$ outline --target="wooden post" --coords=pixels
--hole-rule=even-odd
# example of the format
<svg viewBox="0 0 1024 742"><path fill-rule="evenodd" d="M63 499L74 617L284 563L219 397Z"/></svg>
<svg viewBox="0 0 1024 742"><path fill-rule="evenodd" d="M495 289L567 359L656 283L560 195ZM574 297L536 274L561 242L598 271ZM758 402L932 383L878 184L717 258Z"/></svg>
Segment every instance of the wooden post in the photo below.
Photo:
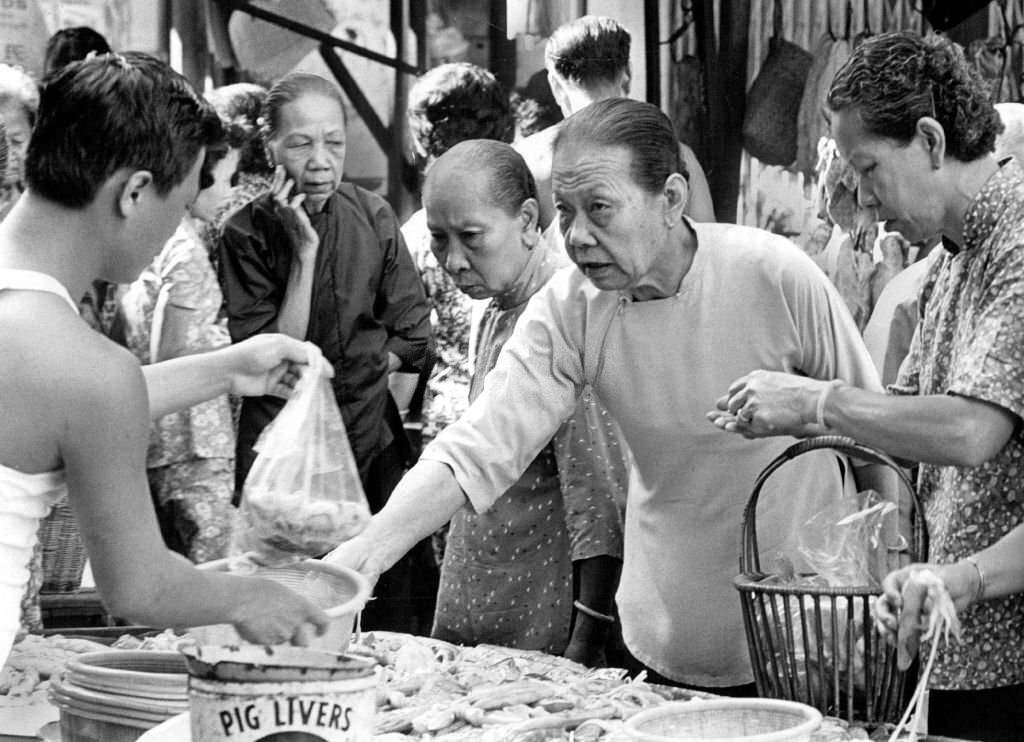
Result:
<svg viewBox="0 0 1024 742"><path fill-rule="evenodd" d="M205 14L194 0L170 0L172 8L172 22L180 40L182 52L182 73L199 91L203 90L208 68L209 54L205 23Z"/></svg>
<svg viewBox="0 0 1024 742"><path fill-rule="evenodd" d="M735 223L740 180L740 168L742 153L742 124L745 111L747 55L750 15L749 3L721 2L719 26L715 29L714 20L715 0L695 0L693 6L705 79L708 114L707 134L709 161L705 165L718 221Z"/></svg>
<svg viewBox="0 0 1024 742"><path fill-rule="evenodd" d="M397 67L394 73L395 82L392 117L392 123L390 128L391 144L390 152L386 152L388 159L388 193L389 201L396 213L403 219L413 210L407 181L410 176L408 171L411 167L406 160L406 111L409 82L408 73ZM396 44L395 58L404 62L406 56L406 35L407 29L405 0L391 0L391 28Z"/></svg>
<svg viewBox="0 0 1024 742"><path fill-rule="evenodd" d="M172 0L158 0L158 29L157 33L158 39L158 47L155 53L164 61L169 63L170 55L169 51L170 35L170 30L172 26Z"/></svg>
<svg viewBox="0 0 1024 742"><path fill-rule="evenodd" d="M660 15L659 0L644 0L645 59L646 65L646 102L661 107L660 23Z"/></svg>
<svg viewBox="0 0 1024 742"><path fill-rule="evenodd" d="M508 26L506 0L491 0L490 5L489 45L490 49L490 70L508 91L514 89L516 81L516 57L515 42L507 39L507 30Z"/></svg>
<svg viewBox="0 0 1024 742"><path fill-rule="evenodd" d="M428 40L426 28L426 21L427 13L426 4L417 0L412 0L409 5L410 26L416 38L416 66L422 70L426 70L428 63Z"/></svg>

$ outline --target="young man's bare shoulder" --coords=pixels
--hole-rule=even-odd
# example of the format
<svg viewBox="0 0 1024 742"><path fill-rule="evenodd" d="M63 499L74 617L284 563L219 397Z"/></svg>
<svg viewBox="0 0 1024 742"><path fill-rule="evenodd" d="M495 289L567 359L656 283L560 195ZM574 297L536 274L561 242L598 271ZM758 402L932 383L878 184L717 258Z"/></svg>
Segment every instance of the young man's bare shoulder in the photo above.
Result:
<svg viewBox="0 0 1024 742"><path fill-rule="evenodd" d="M142 383L139 365L130 352L90 328L57 297L43 293L19 292L17 296L3 297L0 303L0 344L6 351L0 361L0 375L9 380L16 380L23 391L47 392L52 400L68 396L103 394L104 389L112 402L134 382Z"/></svg>
<svg viewBox="0 0 1024 742"><path fill-rule="evenodd" d="M39 292L0 292L0 366L0 409L8 435L0 434L0 458L12 467L26 472L54 470L67 464L68 445L94 445L118 430L130 440L145 440L148 405L146 386L139 365L127 351L90 328L60 298Z"/></svg>

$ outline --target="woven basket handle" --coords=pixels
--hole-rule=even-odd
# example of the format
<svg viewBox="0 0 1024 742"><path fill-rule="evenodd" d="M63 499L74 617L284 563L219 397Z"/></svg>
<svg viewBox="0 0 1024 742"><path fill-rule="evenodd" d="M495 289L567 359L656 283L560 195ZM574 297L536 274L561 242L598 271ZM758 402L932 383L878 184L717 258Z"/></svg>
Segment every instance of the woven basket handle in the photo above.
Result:
<svg viewBox="0 0 1024 742"><path fill-rule="evenodd" d="M789 447L768 464L759 475L744 510L741 529L740 573L762 576L756 528L756 508L762 488L771 475L783 465L799 456L814 450L830 449L856 459L870 463L887 466L896 472L900 481L910 494L916 516L913 520L912 531L911 557L915 561L921 561L927 558L927 533L923 522L921 501L915 487L903 469L887 454L843 436L827 435L801 440Z"/></svg>

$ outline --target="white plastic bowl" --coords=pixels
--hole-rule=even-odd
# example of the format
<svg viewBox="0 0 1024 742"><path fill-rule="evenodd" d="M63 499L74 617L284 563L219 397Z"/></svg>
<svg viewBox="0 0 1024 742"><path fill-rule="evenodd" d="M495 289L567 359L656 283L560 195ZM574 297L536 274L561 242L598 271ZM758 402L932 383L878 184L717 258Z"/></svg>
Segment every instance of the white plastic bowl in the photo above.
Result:
<svg viewBox="0 0 1024 742"><path fill-rule="evenodd" d="M179 653L113 650L81 654L69 663L63 678L53 677L50 682L50 699L60 710L60 736L66 742L132 742L147 730L188 709L187 679L184 657Z"/></svg>
<svg viewBox="0 0 1024 742"><path fill-rule="evenodd" d="M797 702L773 699L731 699L724 699L672 702L642 711L625 721L625 728L631 739L640 742L809 742L813 733L821 724L822 716L815 708Z"/></svg>
<svg viewBox="0 0 1024 742"><path fill-rule="evenodd" d="M259 567L252 571L237 574L273 579L309 599L325 611L331 620L328 630L321 636L313 638L310 648L334 652L344 652L351 638L357 614L362 610L370 596L371 586L364 576L353 569L316 560L307 560L284 567ZM234 645L247 644L229 623L189 628L189 632L200 645ZM223 559L199 565L199 569L229 572L232 564L231 560Z"/></svg>

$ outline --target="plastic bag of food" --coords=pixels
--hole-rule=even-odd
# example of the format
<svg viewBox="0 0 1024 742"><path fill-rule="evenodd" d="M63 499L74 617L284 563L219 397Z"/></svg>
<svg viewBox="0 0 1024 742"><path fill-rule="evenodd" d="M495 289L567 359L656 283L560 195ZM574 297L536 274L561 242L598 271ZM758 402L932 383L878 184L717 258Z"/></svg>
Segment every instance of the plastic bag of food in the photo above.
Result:
<svg viewBox="0 0 1024 742"><path fill-rule="evenodd" d="M865 670L864 640L865 626L862 615L858 612L850 615L851 606L848 601L819 598L810 595L798 596L773 595L771 610L754 616L762 632L766 632L765 622L774 623L777 619L781 628L774 631L775 666L786 673L786 682L793 681L798 691L796 697L822 698L835 677L842 678L839 684L840 692L850 687L863 692L866 683ZM793 585L821 586L805 578L798 578ZM871 597L869 606L875 601Z"/></svg>
<svg viewBox="0 0 1024 742"><path fill-rule="evenodd" d="M338 406L328 378L322 373L323 359L317 347L309 343L310 363L305 366L290 398L275 418L262 432L255 446L257 456L244 483L241 503L230 550L236 556L244 554L262 564L278 565L308 557L318 557L361 532L369 522L370 512Z"/></svg>
<svg viewBox="0 0 1024 742"><path fill-rule="evenodd" d="M900 550L905 545L897 542L902 538L898 532L898 509L896 504L886 500L872 489L857 494L857 498L843 498L811 517L802 529L799 551L812 569L829 587L856 587L865 586L880 588L881 580L890 569L890 554Z"/></svg>

